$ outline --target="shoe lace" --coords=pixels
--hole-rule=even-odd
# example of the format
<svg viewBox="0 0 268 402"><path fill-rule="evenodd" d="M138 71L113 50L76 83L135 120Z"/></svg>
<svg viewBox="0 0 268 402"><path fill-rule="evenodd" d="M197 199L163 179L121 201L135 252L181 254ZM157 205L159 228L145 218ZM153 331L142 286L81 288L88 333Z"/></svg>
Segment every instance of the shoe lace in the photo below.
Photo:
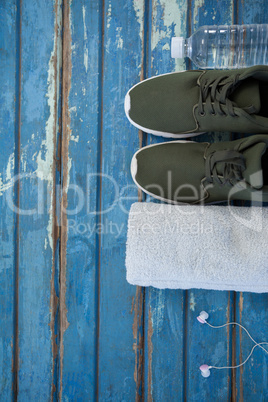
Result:
<svg viewBox="0 0 268 402"><path fill-rule="evenodd" d="M206 182L211 183L215 180L218 184L223 185L227 183L233 185L243 180L243 176L242 173L246 168L245 158L242 154L235 150L225 150L221 151L215 151L208 155L206 159L205 166L205 170ZM219 174L217 169L217 165L219 168L219 164L221 164L221 170L223 173Z"/></svg>
<svg viewBox="0 0 268 402"><path fill-rule="evenodd" d="M223 76L218 78L211 81L204 81L200 83L200 93L198 105L198 110L200 115L204 115L204 103L208 104L207 105L208 112L213 115L217 114L222 115L226 115L228 114L234 117L237 116L234 111L234 103L227 97L229 93L230 89L235 87L239 79L239 73L230 81L226 82L227 76ZM227 113L222 110L222 105L226 105Z"/></svg>

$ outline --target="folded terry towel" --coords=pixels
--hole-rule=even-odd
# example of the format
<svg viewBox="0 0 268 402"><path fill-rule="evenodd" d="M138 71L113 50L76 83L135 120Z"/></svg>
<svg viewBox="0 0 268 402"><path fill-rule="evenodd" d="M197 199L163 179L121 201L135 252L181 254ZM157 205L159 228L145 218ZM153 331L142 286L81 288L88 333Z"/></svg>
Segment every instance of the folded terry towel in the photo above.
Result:
<svg viewBox="0 0 268 402"><path fill-rule="evenodd" d="M127 280L130 284L144 286L153 286L159 288L178 288L183 289L196 288L255 292L259 293L268 292L268 207L257 207L170 205L151 203L134 203L131 208L129 216L126 255Z"/></svg>

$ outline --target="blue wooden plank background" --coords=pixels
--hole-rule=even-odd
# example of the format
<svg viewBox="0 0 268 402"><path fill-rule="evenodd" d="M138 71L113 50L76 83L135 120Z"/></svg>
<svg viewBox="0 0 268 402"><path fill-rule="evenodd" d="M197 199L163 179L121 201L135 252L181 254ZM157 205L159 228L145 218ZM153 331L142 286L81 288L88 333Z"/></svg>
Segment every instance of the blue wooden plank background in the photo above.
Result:
<svg viewBox="0 0 268 402"><path fill-rule="evenodd" d="M195 0L35 0L3 0L0 5L0 78L1 82L0 103L0 197L1 219L0 284L0 400L41 400L166 401L173 400L268 401L267 356L260 350L256 350L247 365L237 370L215 371L208 380L201 377L198 367L203 363L223 365L242 363L253 345L241 330L228 328L215 331L198 323L195 318L201 310L208 310L215 325L235 319L247 327L258 341L268 340L268 294L259 294L194 290L185 291L135 287L128 284L125 278L125 248L128 212L131 204L138 199L138 193L131 180L129 166L132 155L140 146L167 140L139 132L125 119L123 107L124 97L129 87L149 76L196 67L190 62L170 59L170 42L173 35L188 36L203 24L267 23L267 1ZM208 133L197 137L197 141L218 141L231 138L231 133ZM12 210L11 203L29 213L17 214ZM17 173L21 174L20 181L15 181ZM139 195L145 202L150 199Z"/></svg>

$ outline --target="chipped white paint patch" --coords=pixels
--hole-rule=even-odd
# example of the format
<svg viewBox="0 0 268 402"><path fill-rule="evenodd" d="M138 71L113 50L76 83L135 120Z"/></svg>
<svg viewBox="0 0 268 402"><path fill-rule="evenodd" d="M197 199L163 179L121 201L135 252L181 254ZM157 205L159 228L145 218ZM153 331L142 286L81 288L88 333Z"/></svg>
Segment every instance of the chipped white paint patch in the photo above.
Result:
<svg viewBox="0 0 268 402"><path fill-rule="evenodd" d="M72 165L72 159L68 154L68 165L67 165L68 167L67 182L65 190L66 195L67 193L69 188L70 180L70 172Z"/></svg>
<svg viewBox="0 0 268 402"><path fill-rule="evenodd" d="M133 5L137 20L140 26L139 34L140 38L140 39L143 43L143 31L144 11L144 0L133 0Z"/></svg>
<svg viewBox="0 0 268 402"><path fill-rule="evenodd" d="M195 0L193 14L193 19L195 27L197 25L198 25L199 20L198 16L199 10L204 4L204 0Z"/></svg>
<svg viewBox="0 0 268 402"><path fill-rule="evenodd" d="M54 45L49 62L47 83L48 87L46 96L49 109L49 116L46 122L45 130L46 136L41 144L41 148L36 158L37 167L36 174L39 179L47 181L48 191L50 193L49 218L47 228L48 236L48 240L51 250L53 250L52 228L53 222L53 213L52 211L54 194L53 177L54 151L54 136L58 130L57 115L57 106L59 90L59 79L58 75L61 68L61 57L59 56L62 52L60 35L54 35ZM60 8L60 4L58 4L58 9L56 14L58 17L57 23L60 27L62 23ZM57 60L56 70L54 65L55 57ZM55 69L57 74L55 76Z"/></svg>
<svg viewBox="0 0 268 402"><path fill-rule="evenodd" d="M195 311L195 308L196 304L193 292L191 292L190 295L190 310Z"/></svg>
<svg viewBox="0 0 268 402"><path fill-rule="evenodd" d="M70 140L78 143L79 139L79 135L76 136L72 134L71 133Z"/></svg>
<svg viewBox="0 0 268 402"><path fill-rule="evenodd" d="M0 196L2 196L5 191L6 191L14 185L14 178L13 180L14 173L15 157L14 152L9 156L8 160L4 177L4 179L1 173L0 174Z"/></svg>
<svg viewBox="0 0 268 402"><path fill-rule="evenodd" d="M186 36L187 8L187 0L169 0L168 2L165 0L153 0L152 15L153 19L151 41L151 48L153 52L157 48L162 51L170 51L171 40L172 36ZM175 59L175 70L185 70L184 59Z"/></svg>
<svg viewBox="0 0 268 402"><path fill-rule="evenodd" d="M162 48L162 50L170 50L170 44L165 44Z"/></svg>
<svg viewBox="0 0 268 402"><path fill-rule="evenodd" d="M87 50L86 46L85 44L84 53L84 64L86 72L87 72L88 68L88 48Z"/></svg>
<svg viewBox="0 0 268 402"><path fill-rule="evenodd" d="M121 38L118 39L118 43L117 47L118 49L122 49L123 47L123 39Z"/></svg>
<svg viewBox="0 0 268 402"><path fill-rule="evenodd" d="M35 137L35 136L34 132L31 137L32 139L33 141Z"/></svg>
<svg viewBox="0 0 268 402"><path fill-rule="evenodd" d="M27 145L25 148L21 150L20 161L20 171L24 173L27 173ZM33 175L35 174L34 172Z"/></svg>
<svg viewBox="0 0 268 402"><path fill-rule="evenodd" d="M122 27L117 27L116 30L116 35L117 49L122 49L123 47L123 39L121 35Z"/></svg>
<svg viewBox="0 0 268 402"><path fill-rule="evenodd" d="M2 175L0 172L0 196L2 196L4 192L8 190L13 184L13 180L11 180L5 183L3 181Z"/></svg>
<svg viewBox="0 0 268 402"><path fill-rule="evenodd" d="M69 112L73 113L77 113L77 108L78 107L74 106L70 108L69 107Z"/></svg>
<svg viewBox="0 0 268 402"><path fill-rule="evenodd" d="M87 40L87 36L86 25L85 20L86 8L83 4L82 9L83 18L84 34L84 38L85 42Z"/></svg>
<svg viewBox="0 0 268 402"><path fill-rule="evenodd" d="M107 13L107 29L111 28L110 27L111 17L112 12L111 1L109 1Z"/></svg>
<svg viewBox="0 0 268 402"><path fill-rule="evenodd" d="M86 72L88 71L88 54L87 41L87 37L86 22L86 8L83 4L82 9L83 17L84 35L84 64Z"/></svg>
<svg viewBox="0 0 268 402"><path fill-rule="evenodd" d="M172 28L174 25L175 36L179 36L184 35L186 28L186 20L185 20L187 9L187 1L185 0L178 2L175 0L169 0L168 2L165 0L159 0L156 2L154 2L153 9L153 19L152 34L151 47L153 51L160 41L168 37L171 39L172 33ZM161 19L161 23L163 23L163 26L159 25L159 16Z"/></svg>
<svg viewBox="0 0 268 402"><path fill-rule="evenodd" d="M83 86L82 90L84 97L86 94L86 88L84 87Z"/></svg>
<svg viewBox="0 0 268 402"><path fill-rule="evenodd" d="M41 149L38 154L36 159L37 165L37 176L42 180L47 180L51 182L53 178L53 170L52 172L53 164L54 138L54 123L56 118L55 113L55 101L54 96L55 92L54 71L53 61L54 57L54 51L53 49L51 56L49 64L48 77L48 93L47 91L48 104L50 111L49 117L46 123L46 138L42 141L41 145Z"/></svg>
<svg viewBox="0 0 268 402"><path fill-rule="evenodd" d="M48 243L47 238L45 238L44 247L45 251L47 249Z"/></svg>
<svg viewBox="0 0 268 402"><path fill-rule="evenodd" d="M107 43L105 47L106 52L109 53L110 53L109 48L110 50L111 38L108 38Z"/></svg>
<svg viewBox="0 0 268 402"><path fill-rule="evenodd" d="M14 174L15 158L14 151L9 157L8 159L5 176L4 177L4 181L1 173L0 176L0 196L2 196L4 192L13 187L16 182L14 179ZM23 177L30 177L35 174L35 172L31 174L27 174L26 170L27 168L27 155L26 151L27 149L27 145L26 148L21 150L20 163L21 168L20 169L21 173L23 173Z"/></svg>
<svg viewBox="0 0 268 402"><path fill-rule="evenodd" d="M7 181L11 180L12 176L12 174L14 171L14 151L9 157L7 165L6 174L6 181Z"/></svg>
<svg viewBox="0 0 268 402"><path fill-rule="evenodd" d="M153 298L154 296L156 300L153 302L151 300L151 307L152 321L154 332L159 333L162 329L164 320L165 304L165 290L158 290L158 289L153 291L152 296Z"/></svg>

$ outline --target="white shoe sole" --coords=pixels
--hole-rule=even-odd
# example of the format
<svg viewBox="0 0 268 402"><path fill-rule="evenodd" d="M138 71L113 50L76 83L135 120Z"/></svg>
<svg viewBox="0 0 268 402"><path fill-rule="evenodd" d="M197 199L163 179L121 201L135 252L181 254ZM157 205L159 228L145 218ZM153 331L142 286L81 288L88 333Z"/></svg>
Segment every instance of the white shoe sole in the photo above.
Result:
<svg viewBox="0 0 268 402"><path fill-rule="evenodd" d="M132 87L130 88L125 97L124 106L125 113L130 123L140 130L141 130L147 133L168 138L187 138L200 135L204 133L204 132L182 133L177 134L159 131L150 129L142 126L136 123L130 118L129 113L131 107L130 96L129 94L132 89L146 81L154 79L160 77L158 76L163 76L173 74L175 73L173 72L169 73L163 74L162 75L156 76L151 77L136 84ZM181 71L174 74L179 73L177 74L187 71L185 70Z"/></svg>

